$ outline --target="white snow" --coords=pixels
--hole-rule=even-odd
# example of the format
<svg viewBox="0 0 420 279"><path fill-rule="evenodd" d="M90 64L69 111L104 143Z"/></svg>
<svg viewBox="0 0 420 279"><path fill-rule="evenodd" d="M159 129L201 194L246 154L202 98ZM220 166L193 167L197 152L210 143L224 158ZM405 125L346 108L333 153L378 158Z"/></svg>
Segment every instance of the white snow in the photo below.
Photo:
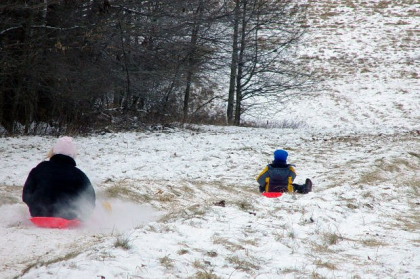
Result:
<svg viewBox="0 0 420 279"><path fill-rule="evenodd" d="M0 207L1 224L0 231L1 278L12 278L22 273L22 278L94 278L100 275L109 278L198 278L197 272L206 272L224 278L281 278L309 277L316 273L327 278L373 278L384 277L415 278L420 276L420 260L418 207L420 203L418 171L420 167L418 135L416 131L391 134L357 134L343 137L304 130L215 127L196 127L200 131L186 129L149 133L123 133L75 138L79 149L78 165L91 179L99 196L97 208L91 223L77 229L60 230L36 228L28 222L27 207L21 202L10 202ZM3 139L0 146L3 156L0 173L3 196L18 198L29 170L39 162L56 139L48 137L20 137ZM255 178L272 156L272 150L283 147L289 151L290 162L295 163L298 173L297 182L302 183L307 176L314 180L314 192L307 195L286 194L276 199L268 199L259 195ZM108 199L105 194L108 188L115 186L131 191L128 197ZM113 207L111 216L100 205L103 200L109 200ZM119 240L126 241L130 247L126 250L114 244ZM214 205L224 199L226 207Z"/></svg>
<svg viewBox="0 0 420 279"><path fill-rule="evenodd" d="M330 12L328 16L311 18L313 40L318 40L318 44L309 44L305 54L312 58L311 63L326 72L327 79L314 99L306 97L287 104L285 109L277 113L273 122L287 120L306 123L305 127L292 129L197 126L151 132L113 133L75 138L79 153L76 162L92 181L98 196L97 206L90 223L74 229L43 229L35 227L28 221L29 213L20 196L23 185L30 170L42 161L56 139L52 137L33 136L0 138L0 278L135 278L420 278L420 115L419 54L420 7L412 1L311 1L317 13ZM288 150L290 163L295 164L298 176L295 182L302 184L307 176L314 181L314 191L307 195L287 194L271 200L260 195L255 178L267 163L271 162L273 151L279 147ZM113 209L110 214L100 205L105 201L110 202ZM225 207L216 205L225 200Z"/></svg>

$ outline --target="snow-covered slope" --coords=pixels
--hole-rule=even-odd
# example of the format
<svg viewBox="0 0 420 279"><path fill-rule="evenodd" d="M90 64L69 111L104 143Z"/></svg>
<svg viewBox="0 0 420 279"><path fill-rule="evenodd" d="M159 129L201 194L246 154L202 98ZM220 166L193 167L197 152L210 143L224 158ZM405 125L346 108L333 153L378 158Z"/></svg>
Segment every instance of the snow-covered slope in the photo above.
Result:
<svg viewBox="0 0 420 279"><path fill-rule="evenodd" d="M420 278L419 216L420 192L420 145L418 132L375 135L353 135L347 136L313 133L309 131L223 127L201 127L198 129L148 133L126 133L80 138L76 138L80 152L78 159L79 166L91 179L99 196L97 209L90 223L75 230L52 230L35 228L27 221L28 213L26 206L19 201L22 185L30 168L35 166L53 143L55 139L28 137L2 139L0 147L3 159L0 164L1 184L11 185L1 187L0 228L0 278L47 278L149 278ZM290 162L295 164L298 172L297 183L302 183L307 176L313 179L315 191L307 195L287 194L277 199L268 199L258 194L255 177L272 158L272 152L277 148L284 148L290 152ZM100 205L103 200L109 200L115 209L108 215Z"/></svg>
<svg viewBox="0 0 420 279"><path fill-rule="evenodd" d="M20 199L23 184L30 169L42 160L56 139L49 137L0 138L0 278L116 278L127 279L150 278L210 278L420 278L420 160L419 39L420 9L418 1L399 1L315 0L311 2L310 40L301 52L325 77L315 98L302 98L277 114L278 119L305 122L308 126L301 129L271 129L203 126L151 132L109 134L75 138L79 150L78 165L91 179L98 195L98 205L91 222L78 229L52 230L35 228L28 221L28 211ZM287 194L278 199L267 199L258 194L255 177L272 158L272 152L278 148L289 150L289 162L296 164L299 184L308 176L314 181L314 192L307 195ZM101 201L110 201L114 210L109 214L101 206Z"/></svg>
<svg viewBox="0 0 420 279"><path fill-rule="evenodd" d="M379 0L364 1L350 0L310 0L308 24L310 28L304 44L300 49L301 57L306 58L315 72L325 80L319 83L319 90L312 92L301 100L297 99L286 104L286 109L282 109L277 115L278 119L289 119L305 122L312 127L320 129L334 129L342 131L386 131L398 129L406 130L419 127L420 119L420 2L412 0L397 1Z"/></svg>

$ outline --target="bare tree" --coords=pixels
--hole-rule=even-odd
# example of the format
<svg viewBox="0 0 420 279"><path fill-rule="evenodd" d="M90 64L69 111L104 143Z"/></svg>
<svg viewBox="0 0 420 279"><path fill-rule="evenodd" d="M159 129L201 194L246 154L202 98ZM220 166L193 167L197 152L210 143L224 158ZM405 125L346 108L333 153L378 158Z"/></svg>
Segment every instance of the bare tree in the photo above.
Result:
<svg viewBox="0 0 420 279"><path fill-rule="evenodd" d="M227 115L229 124L239 125L241 115L249 105L248 101L259 96L275 95L298 86L297 80L303 76L297 67L293 70L290 61L286 60L288 47L296 42L301 31L299 21L300 10L293 5L291 0L238 0L234 1L202 0L158 0L146 1L124 0L80 0L76 1L56 0L4 0L0 6L0 124L10 132L22 131L28 133L35 131L38 124L42 124L59 132L65 129L88 129L96 125L104 114L108 120L118 119L122 123L132 123L132 119L139 121L159 121L174 120L189 121L195 117L204 117L199 111L211 113L213 101L217 98L213 86L220 81L218 74L222 66L226 70L226 60L230 60L230 76ZM231 26L233 31L232 38L227 38L225 30ZM227 39L233 48L228 54L225 48Z"/></svg>
<svg viewBox="0 0 420 279"><path fill-rule="evenodd" d="M228 116L229 124L240 125L242 115L248 106L243 101L250 100L251 106L260 96L265 98L285 94L292 89L300 88L308 81L309 75L295 61L289 50L298 43L305 30L304 22L305 6L297 4L292 0L237 0L233 14L233 22L232 57L230 83L228 98ZM234 121L233 118L233 98L235 98Z"/></svg>

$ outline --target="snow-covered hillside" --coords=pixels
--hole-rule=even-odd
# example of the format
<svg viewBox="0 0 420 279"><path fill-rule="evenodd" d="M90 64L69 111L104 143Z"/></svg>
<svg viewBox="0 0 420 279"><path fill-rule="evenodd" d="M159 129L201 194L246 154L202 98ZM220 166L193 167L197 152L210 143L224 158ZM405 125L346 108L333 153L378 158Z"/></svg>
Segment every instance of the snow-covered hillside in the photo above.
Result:
<svg viewBox="0 0 420 279"><path fill-rule="evenodd" d="M314 128L323 129L333 127L342 131L388 131L398 129L411 129L420 122L420 2L413 0L401 0L397 1L381 0L362 1L352 0L309 0L310 10L308 21L310 28L304 44L300 50L300 55L308 61L324 81L319 84L319 90L311 93L302 100L297 99L287 104L285 109L272 109L269 113L279 110L278 119L290 119L305 123Z"/></svg>
<svg viewBox="0 0 420 279"><path fill-rule="evenodd" d="M27 221L28 213L26 206L18 200L28 171L39 162L55 140L51 138L26 137L2 139L0 147L2 158L0 172L1 186L0 267L1 278L94 278L101 275L107 278L334 278L420 278L419 218L420 190L420 145L418 132L374 135L363 134L347 136L314 134L307 131L225 127L201 127L197 130L178 130L149 133L124 133L82 138L76 138L80 151L78 165L92 180L99 197L97 210L90 223L79 229L53 230L36 228ZM258 194L255 177L272 158L272 150L283 147L290 152L290 162L295 163L298 174L296 182L302 183L307 176L314 180L314 192L307 195L288 194L276 199L268 199ZM115 208L110 216L99 204L108 199Z"/></svg>
<svg viewBox="0 0 420 279"><path fill-rule="evenodd" d="M326 78L313 98L306 97L293 103L277 114L278 119L307 124L298 129L276 129L198 126L149 132L116 133L74 138L79 149L77 164L91 178L98 196L97 208L90 223L76 229L60 230L35 228L28 220L28 210L19 197L28 172L42 160L55 141L52 137L0 138L0 278L103 278L107 279L170 278L259 278L420 278L420 92L419 87L420 35L420 4L416 1L312 0L310 10L311 39L301 52ZM286 194L276 199L266 199L259 194L255 178L265 165L272 160L272 152L279 147L289 151L289 162L296 164L298 175L296 182L302 184L307 176L314 181L314 192L307 195ZM102 208L102 201L109 201L113 208L111 214Z"/></svg>

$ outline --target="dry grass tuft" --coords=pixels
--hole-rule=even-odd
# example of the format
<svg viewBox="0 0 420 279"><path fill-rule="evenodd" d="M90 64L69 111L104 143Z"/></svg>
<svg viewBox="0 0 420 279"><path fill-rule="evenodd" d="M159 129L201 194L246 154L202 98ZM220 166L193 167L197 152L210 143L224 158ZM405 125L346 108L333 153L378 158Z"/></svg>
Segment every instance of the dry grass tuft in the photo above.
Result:
<svg viewBox="0 0 420 279"><path fill-rule="evenodd" d="M410 212L411 213L403 216L399 216L395 219L398 223L401 228L406 231L413 232L420 230L420 214L419 216L418 211L414 210Z"/></svg>
<svg viewBox="0 0 420 279"><path fill-rule="evenodd" d="M211 208L210 206L197 204L192 205L187 208L182 207L184 206L174 204L168 211L168 213L161 217L159 221L165 223L171 222L171 221L180 219L189 220L196 218L202 218Z"/></svg>
<svg viewBox="0 0 420 279"><path fill-rule="evenodd" d="M184 255L190 252L186 249L181 249L177 251L177 254L180 255Z"/></svg>
<svg viewBox="0 0 420 279"><path fill-rule="evenodd" d="M329 245L334 245L338 243L339 241L343 240L343 238L340 233L334 232L325 232L324 234L323 232L322 238L328 246Z"/></svg>
<svg viewBox="0 0 420 279"><path fill-rule="evenodd" d="M416 198L420 197L420 178L414 177L409 177L411 178L407 178L402 181L401 180L401 185L403 185L409 188L410 189L410 193Z"/></svg>
<svg viewBox="0 0 420 279"><path fill-rule="evenodd" d="M207 251L206 254L206 256L211 257L213 258L218 256L217 252L215 251Z"/></svg>
<svg viewBox="0 0 420 279"><path fill-rule="evenodd" d="M317 259L314 263L317 267L324 268L326 268L330 270L336 270L337 268L335 264L328 261L324 261L320 259Z"/></svg>
<svg viewBox="0 0 420 279"><path fill-rule="evenodd" d="M233 203L238 206L241 210L247 211L254 210L255 208L253 204L247 200L244 200L240 201L234 201Z"/></svg>
<svg viewBox="0 0 420 279"><path fill-rule="evenodd" d="M131 241L129 236L119 235L118 235L114 243L114 247L117 248L121 248L125 250L127 250L131 249Z"/></svg>
<svg viewBox="0 0 420 279"><path fill-rule="evenodd" d="M29 272L31 269L36 267L37 268L43 266L48 266L59 262L68 261L76 257L83 252L81 251L73 251L69 253L68 253L61 257L57 257L47 261L41 261L39 260L35 262L28 265L23 269L19 278Z"/></svg>
<svg viewBox="0 0 420 279"><path fill-rule="evenodd" d="M311 275L311 278L314 279L325 279L328 278L321 275L315 271L313 271Z"/></svg>
<svg viewBox="0 0 420 279"><path fill-rule="evenodd" d="M160 202L170 203L175 201L176 200L176 196L170 193L165 193L163 194L155 195L155 199Z"/></svg>
<svg viewBox="0 0 420 279"><path fill-rule="evenodd" d="M131 201L138 202L147 202L151 200L149 196L147 195L143 195L133 190L132 191L133 187L129 183L124 181L118 181L120 182L116 182L110 187L106 188L105 193L105 195L109 198L123 198Z"/></svg>
<svg viewBox="0 0 420 279"><path fill-rule="evenodd" d="M159 261L161 265L167 269L170 269L174 267L174 260L172 259L168 256L165 256L161 258L160 257Z"/></svg>
<svg viewBox="0 0 420 279"><path fill-rule="evenodd" d="M225 247L228 250L232 252L235 252L239 250L243 250L244 248L242 245L236 244L230 241L229 239L221 237L213 237L212 242L213 240L213 244L217 245L221 245Z"/></svg>
<svg viewBox="0 0 420 279"><path fill-rule="evenodd" d="M374 169L373 171L366 173L360 176L360 178L357 182L357 184L365 185L368 184L376 184L381 182L385 180L384 179L382 171L379 169Z"/></svg>
<svg viewBox="0 0 420 279"><path fill-rule="evenodd" d="M21 195L23 187L19 186L12 186L0 185L0 206L10 204L15 204L20 202L21 200Z"/></svg>
<svg viewBox="0 0 420 279"><path fill-rule="evenodd" d="M0 196L0 206L6 205L19 203L20 201L21 200L15 197L7 196Z"/></svg>
<svg viewBox="0 0 420 279"><path fill-rule="evenodd" d="M311 250L315 255L324 254L329 254L334 252L332 251L334 250L330 249L330 246L323 243L319 244L321 243L312 242L311 245Z"/></svg>
<svg viewBox="0 0 420 279"><path fill-rule="evenodd" d="M387 244L377 239L373 238L367 238L369 239L365 239L361 240L361 243L363 246L372 247L387 246Z"/></svg>
<svg viewBox="0 0 420 279"><path fill-rule="evenodd" d="M235 266L235 269L241 270L246 272L249 271L254 270L258 270L259 268L260 267L256 264L256 259L252 258L251 257L250 261L242 259L235 255L236 256L231 256L226 259L227 261Z"/></svg>
<svg viewBox="0 0 420 279"><path fill-rule="evenodd" d="M192 277L189 278L194 279L220 279L222 278L218 276L213 273L213 270L208 271L206 270L201 270L203 271L199 271Z"/></svg>

